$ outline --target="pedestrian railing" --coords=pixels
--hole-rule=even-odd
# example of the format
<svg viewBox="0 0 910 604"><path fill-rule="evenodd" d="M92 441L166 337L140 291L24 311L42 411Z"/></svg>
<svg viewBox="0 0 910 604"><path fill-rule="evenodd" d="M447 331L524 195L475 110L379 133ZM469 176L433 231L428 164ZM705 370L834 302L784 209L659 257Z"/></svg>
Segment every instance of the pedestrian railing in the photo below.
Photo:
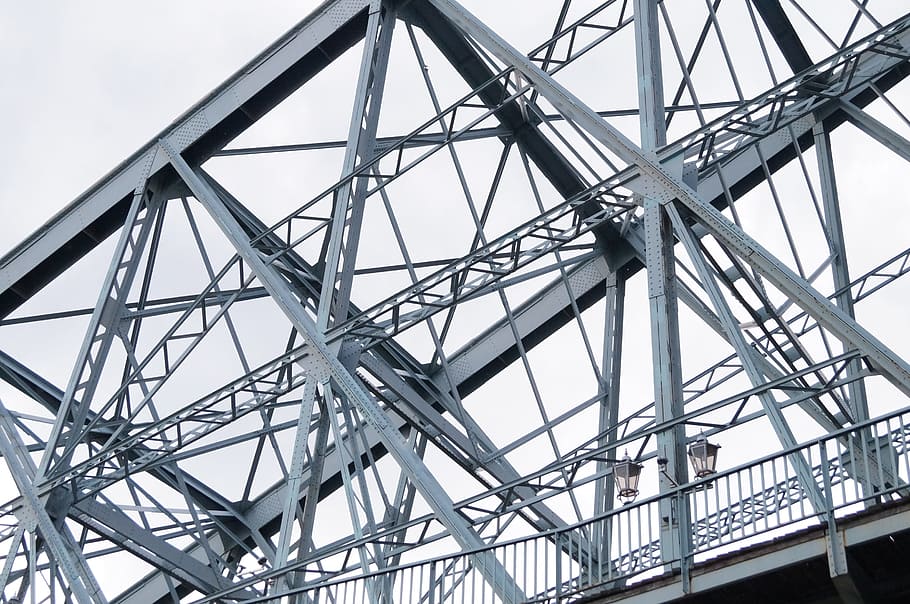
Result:
<svg viewBox="0 0 910 604"><path fill-rule="evenodd" d="M910 494L907 483L910 472L910 408L815 439L797 447L695 481L566 528L498 544L476 551L400 566L364 575L303 586L288 591L295 602L420 604L510 602L568 602L670 570L687 577L692 565L722 554L769 541L802 528L828 524L834 519ZM791 464L794 455L802 456L813 470L818 494L808 497ZM511 579L480 572L480 563L493 555ZM280 595L262 601L277 602Z"/></svg>

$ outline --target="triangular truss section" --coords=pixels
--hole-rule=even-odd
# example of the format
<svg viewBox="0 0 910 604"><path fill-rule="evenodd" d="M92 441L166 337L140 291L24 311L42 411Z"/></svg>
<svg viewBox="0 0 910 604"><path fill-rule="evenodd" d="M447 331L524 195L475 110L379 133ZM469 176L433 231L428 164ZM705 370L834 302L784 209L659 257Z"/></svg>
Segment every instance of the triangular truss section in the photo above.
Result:
<svg viewBox="0 0 910 604"><path fill-rule="evenodd" d="M839 182L853 146L865 145L885 163L910 160L904 116L910 16L843 0L843 11L763 0L727 7L710 1L693 13L684 2L571 2L507 19L509 9L445 0L338 0L327 2L0 260L0 483L10 495L0 505L0 602L63 598L79 602L558 601L672 570L686 582L693 562L781 534L908 493L906 427L910 377L899 279L910 270L907 243L859 236L844 223L865 201ZM56 328L60 352L42 361L36 343ZM893 324L862 314L870 297ZM70 283L82 283L92 295L59 296ZM508 31L510 21L534 23L526 32ZM527 31L546 32L530 46Z"/></svg>

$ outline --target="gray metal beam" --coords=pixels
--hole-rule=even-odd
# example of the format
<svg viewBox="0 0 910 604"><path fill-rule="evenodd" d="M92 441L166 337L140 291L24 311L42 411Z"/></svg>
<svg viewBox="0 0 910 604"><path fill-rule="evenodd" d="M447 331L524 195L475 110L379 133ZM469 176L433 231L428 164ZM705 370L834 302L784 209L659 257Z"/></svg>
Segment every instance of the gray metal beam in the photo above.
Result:
<svg viewBox="0 0 910 604"><path fill-rule="evenodd" d="M332 219L328 229L322 288L317 317L317 327L324 331L330 323L344 321L347 317L359 238L362 223L367 184L366 175L352 180L348 179L356 167L372 159L375 152L377 129L396 18L396 13L391 6L378 0L372 0L352 113L348 133L348 139L341 174L342 185L335 191Z"/></svg>
<svg viewBox="0 0 910 604"><path fill-rule="evenodd" d="M210 566L201 550L196 550L197 557L170 544L136 523L123 512L109 505L96 500L84 500L74 505L70 516L76 521L121 547L202 593L230 588L230 581ZM237 595L254 595L246 590L238 590ZM199 539L210 539L210 535L198 535Z"/></svg>
<svg viewBox="0 0 910 604"><path fill-rule="evenodd" d="M247 147L228 148L213 153L213 157L223 157L292 152L344 148L347 146L347 140L328 141ZM459 135L459 141L463 141L494 138L506 138L515 134L512 130L504 126L472 129ZM408 137L402 146L406 149L443 144L449 139L450 133L426 133ZM399 144L405 135L376 137L376 150L381 151L389 147ZM617 117L634 116L638 114L638 108L597 111L603 117ZM737 106L739 102L720 101L699 103L702 109L729 109ZM678 104L666 107L667 114L695 111L695 106L690 104ZM557 122L563 120L562 116L551 114L541 116L542 122Z"/></svg>
<svg viewBox="0 0 910 604"><path fill-rule="evenodd" d="M278 534L278 541L272 563L273 570L287 566L291 542L292 524L299 506L301 488L303 484L305 463L310 428L316 403L316 377L309 377L305 383L299 406L298 420L296 426L290 466L287 471L285 502L282 510L281 525ZM307 543L302 541L300 547L306 547ZM280 587L288 587L287 582Z"/></svg>
<svg viewBox="0 0 910 604"><path fill-rule="evenodd" d="M654 158L646 156L639 147L605 121L562 86L452 0L429 0L499 59L521 71L556 109L574 121L614 153L640 169L644 179L636 186L642 192L661 195L663 204L678 199L716 239L760 273L781 291L792 299L843 342L862 351L884 376L905 394L910 395L910 366L902 359L824 297L713 207L702 200L698 194Z"/></svg>
<svg viewBox="0 0 910 604"><path fill-rule="evenodd" d="M149 173L157 155L157 149L151 149L143 159L143 169L135 186L125 225L114 252L93 313L88 326L42 458L37 471L37 479L41 479L56 465L67 466L77 445L87 436L82 432L104 365L120 326L119 321L135 277L139 271L141 259L155 223L155 218L160 207L160 198L153 201L149 198ZM62 441L64 451L58 455L57 449ZM66 426L71 429L64 434Z"/></svg>
<svg viewBox="0 0 910 604"><path fill-rule="evenodd" d="M751 0L757 9L763 21L768 28L777 45L794 74L802 71L810 67L814 64L800 38L780 4L780 0Z"/></svg>
<svg viewBox="0 0 910 604"><path fill-rule="evenodd" d="M835 297L835 304L851 317L855 317L853 298L849 288L851 281L848 265L847 252L835 174L834 162L829 133L822 122L813 127L813 133L820 180L821 195L825 221L825 228L832 259L832 272L835 290L843 293ZM861 380L851 383L849 390L849 403L854 416L853 421L860 422L869 418L869 414L865 383ZM862 370L859 362L852 362L848 369L848 378Z"/></svg>
<svg viewBox="0 0 910 604"><path fill-rule="evenodd" d="M846 113L851 124L852 124L906 161L910 161L910 141L889 127L848 101L843 101L840 108Z"/></svg>
<svg viewBox="0 0 910 604"><path fill-rule="evenodd" d="M371 158L375 148L375 140L396 14L379 0L371 0L360 69L354 100L341 176L344 184L335 192L333 218L327 231L327 250L316 322L317 329L324 330L332 319L343 320L347 316L351 286L365 199L366 181L362 179L347 180L357 164ZM316 386L313 377L307 381L302 400L292 453L291 469L288 475L288 486L273 568L280 568L287 565L293 519L298 511L309 432L316 396ZM330 383L323 383L323 389L326 394L325 410L331 419L336 420ZM361 528L354 506L349 507L356 537ZM286 575L273 589L281 590L290 586ZM308 540L300 540L298 556L309 546ZM345 492L350 492L348 472L344 470ZM334 421L335 443L343 443ZM363 572L370 571L361 548ZM335 448L339 454L344 446ZM336 355L340 345L333 350Z"/></svg>
<svg viewBox="0 0 910 604"><path fill-rule="evenodd" d="M0 259L0 318L8 314L119 227L126 213L135 185L143 171L143 159L160 139L168 139L173 146L200 164L363 37L368 0L338 0L325 3L251 61L93 186L23 242ZM152 167L151 176L156 174L168 163L159 157Z"/></svg>
<svg viewBox="0 0 910 604"><path fill-rule="evenodd" d="M314 353L315 363L310 369L313 375L321 379L331 378L347 398L356 405L367 422L376 429L386 447L413 482L422 496L461 547L468 551L483 547L483 542L461 515L455 511L453 502L437 480L390 422L388 416L364 390L357 380L341 363L318 333L315 325L286 283L251 244L240 226L211 189L186 163L177 151L162 139L161 143L177 172L196 197L206 208L224 233L270 293L272 298L305 340ZM479 571L504 601L510 602L522 599L521 592L501 563L488 553L478 553L472 557Z"/></svg>
<svg viewBox="0 0 910 604"><path fill-rule="evenodd" d="M622 348L625 302L625 278L610 272L605 284L604 334L601 370L601 380L598 391L603 398L599 406L597 446L604 448L606 458L618 459L617 449L609 447L615 442L617 435L616 425L619 418L620 377L622 364ZM594 517L614 509L615 503L615 482L611 473L607 472L609 461L598 461L595 472L604 476L595 482L594 509ZM592 535L592 540L600 546L595 550L602 561L611 558L612 539L611 534L612 522L605 522L603 533Z"/></svg>
<svg viewBox="0 0 910 604"><path fill-rule="evenodd" d="M65 538L66 533L56 524L47 511L45 501L39 496L34 484L36 470L24 446L5 406L0 401L0 452L12 478L23 499L23 506L18 515L18 520L33 534L38 533L43 539L46 547L63 573L78 604L95 604L107 602L81 551L69 540ZM36 562L34 555L31 555L29 565L33 574ZM33 598L38 587L36 581L31 581L31 587ZM35 554L35 545L33 540L30 554Z"/></svg>
<svg viewBox="0 0 910 604"><path fill-rule="evenodd" d="M659 492L665 493L688 481L685 445L686 439L685 426L673 421L684 414L684 400L676 284L673 230L668 215L658 196L646 194L637 199L644 207L645 251L650 319L651 350L655 408L655 422L669 427L656 435L658 455L667 466L658 475ZM643 152L652 154L666 144L666 135L657 0L634 0L633 7L641 141ZM661 557L668 569L677 568L689 552L691 545L688 534L678 529L689 524L689 511L683 500L661 499L660 520Z"/></svg>
<svg viewBox="0 0 910 604"><path fill-rule="evenodd" d="M715 275L702 255L696 239L672 202L666 207L678 238L683 245L695 267L703 286L724 326L727 340L733 347L739 358L745 372L753 386L758 388L765 384L762 370L753 358L754 350L748 343L716 281ZM783 449L795 449L798 444L792 430L770 391L763 391L758 397L769 421ZM797 453L788 458L813 509L820 512L825 509L825 502L812 473L812 469L804 457Z"/></svg>

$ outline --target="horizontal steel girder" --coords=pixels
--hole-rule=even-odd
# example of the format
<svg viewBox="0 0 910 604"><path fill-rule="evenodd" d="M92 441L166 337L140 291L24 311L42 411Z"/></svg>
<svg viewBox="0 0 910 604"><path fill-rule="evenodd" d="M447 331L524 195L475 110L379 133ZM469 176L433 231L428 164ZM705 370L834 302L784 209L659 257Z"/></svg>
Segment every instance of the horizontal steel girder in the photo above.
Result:
<svg viewBox="0 0 910 604"><path fill-rule="evenodd" d="M463 377L458 378L459 384L463 384L465 389L470 389L470 384L480 384L484 379L484 371L496 371L492 365L507 362L508 355L514 350L514 344L503 340L502 344L485 349L483 354L476 352L484 346L475 345L454 357L463 365ZM46 241L32 248L29 242L29 252L9 255L0 262L0 266L4 270L0 274L0 279L5 279L19 270L24 263L18 258L27 256L30 260L24 264L32 264L37 268L29 269L35 271L53 260L54 250L44 256L34 251L44 246L44 250L53 250L55 245L59 245L58 250L75 242L74 238L67 239L63 229L58 225L68 221L62 213L57 222L48 226L55 233L48 236L57 243ZM557 290L564 287L558 284L551 290L555 299L542 311L529 312L527 327L522 329L529 341L541 336L544 330L553 329L552 324L561 321L559 312L565 308L569 296L557 294ZM743 161L744 166L734 179L733 187L741 187L757 169L754 161ZM698 193L707 199L712 199L710 192L712 179L717 191L721 189L716 175L710 175L699 183ZM578 269L579 273L586 269L595 279L600 275L605 275L606 263L601 259L597 259ZM19 300L24 299L21 295L28 290L17 285L27 285L28 280L24 275L12 286L7 286L8 281L0 281L3 285L3 295L12 290ZM785 140L776 139L772 141L779 148L777 153L769 153L771 158L783 157L792 152L792 142ZM576 295L580 297L589 296L583 300L599 297L597 293L591 294L592 291L596 291L597 280L591 288L576 290ZM494 328L487 332L482 338L496 339L500 332ZM839 110L835 107L831 107L827 114L836 120L843 119L836 115ZM109 216L114 206L104 210L102 204L98 207L100 212L99 216ZM796 129L797 137L801 137L803 132L811 130L811 127L804 128L801 122ZM905 76L899 69L895 69L891 75ZM859 90L855 96L861 96L869 91ZM719 192L713 199L720 200L723 195ZM25 275L36 277L36 274L26 271ZM631 268L635 261L631 259L627 267ZM54 271L63 265L55 265ZM67 226L72 231L73 223ZM108 199L116 199L115 194ZM14 263L13 255L17 256ZM333 37L338 32L332 32ZM856 104L862 104L859 99ZM769 143L769 149L774 146ZM8 274L5 269L11 269ZM93 201L96 205L101 202Z"/></svg>

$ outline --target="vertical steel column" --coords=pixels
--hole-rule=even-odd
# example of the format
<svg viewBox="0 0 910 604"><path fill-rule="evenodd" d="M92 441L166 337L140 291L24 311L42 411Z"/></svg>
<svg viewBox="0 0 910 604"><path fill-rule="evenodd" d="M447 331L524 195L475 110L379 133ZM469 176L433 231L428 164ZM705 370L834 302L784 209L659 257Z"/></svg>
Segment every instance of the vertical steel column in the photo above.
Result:
<svg viewBox="0 0 910 604"><path fill-rule="evenodd" d="M394 9L381 0L371 0L368 21L341 176L347 178L353 173L358 164L370 159L375 150L375 140L396 16ZM345 319L348 311L368 179L367 173L346 179L335 193L331 226L327 234L325 264L316 322L316 328L323 332L334 323ZM351 417L348 406L353 403L342 391L336 392L328 382L325 386L326 400L325 407L336 442L336 452L343 460L345 444L337 414L340 408L346 418ZM355 536L362 537L362 527L352 483L352 474L346 461L342 468L344 488ZM359 459L357 452L358 440L354 434L356 427L349 424L347 445L352 447L351 459ZM365 547L359 547L358 551L363 572L369 572L369 558ZM362 502L364 508L370 507L369 488L361 481L361 491L367 499ZM376 601L372 582L367 585L370 601ZM337 354L341 341L329 347L333 354ZM373 525L371 512L367 509L368 525Z"/></svg>
<svg viewBox="0 0 910 604"><path fill-rule="evenodd" d="M382 526L394 526L410 518L415 498L416 491L404 472L400 472L393 502L388 508L382 520ZM407 530L403 530L398 533L391 535L383 548L383 559L391 566L397 565L401 558L400 545L406 540ZM427 437L412 427L408 436L408 441L422 459L426 451Z"/></svg>
<svg viewBox="0 0 910 604"><path fill-rule="evenodd" d="M312 536L323 473L328 437L330 429L329 410L324 397L317 397L319 408L315 440L311 450L309 469L310 473L302 515L300 521L301 530L299 544L297 550L297 563L302 562L312 546ZM288 577L287 582L293 587L297 587L300 581L306 578L306 568L298 568L295 578ZM289 596L289 604L308 604L309 600L300 594Z"/></svg>
<svg viewBox="0 0 910 604"><path fill-rule="evenodd" d="M904 394L910 396L910 365L815 289L715 208L704 200L655 156L646 154L636 145L521 53L498 36L453 0L428 0L440 11L499 59L521 71L546 99L564 116L573 120L597 140L624 160L637 166L642 176L635 182L629 182L628 186L640 192L657 191L665 204L677 198L708 232L802 308L841 341L862 352L882 375Z"/></svg>
<svg viewBox="0 0 910 604"><path fill-rule="evenodd" d="M23 512L19 513L27 518L20 517L20 524L30 525L29 531L33 534L38 532L68 582L76 601L80 604L106 603L106 600L82 553L64 538L65 525L60 532L45 507L45 502L39 495L34 483L35 469L12 421L8 410L0 400L0 452L23 499ZM33 573L37 559L36 540L32 540L29 565ZM34 596L36 585L33 577L30 588ZM5 585L0 585L0 593Z"/></svg>
<svg viewBox="0 0 910 604"><path fill-rule="evenodd" d="M674 243L672 226L660 199L646 195L644 199L645 249L650 314L655 410L655 422L671 426L656 435L658 457L666 460L666 471L659 472L659 491L663 493L688 480L685 447L685 430L683 425L673 423L674 419L684 414L675 269ZM650 155L666 143L665 116L656 0L634 0L634 27L638 84L639 111L642 152ZM660 504L660 525L661 555L664 563L676 567L688 551L691 540L687 531L680 531L680 526L689 526L689 509L676 509L682 499L664 498Z"/></svg>
<svg viewBox="0 0 910 604"><path fill-rule="evenodd" d="M604 336L602 365L601 370L602 380L599 386L599 393L602 398L599 411L598 440L598 447L607 447L616 440L615 426L619 416L619 401L625 292L625 279L614 272L610 272L606 279ZM615 493L615 484L613 474L609 473L598 479L595 484L595 499L594 516L613 510ZM611 560L611 536L612 520L605 520L602 524L603 529L600 533L592 535L601 564L609 564ZM605 473L609 464L600 460L597 464L597 474ZM618 458L616 448L607 448L604 455L609 458Z"/></svg>
<svg viewBox="0 0 910 604"><path fill-rule="evenodd" d="M345 178L352 174L358 163L368 160L375 153L375 140L396 16L393 9L380 0L372 0L363 53L341 176ZM332 220L328 238L324 272L316 326L323 331L333 322L344 321L347 315L355 262L363 214L363 206L368 178L366 174L348 179L335 192Z"/></svg>
<svg viewBox="0 0 910 604"><path fill-rule="evenodd" d="M281 526L278 537L278 542L273 563L273 570L287 565L293 523L299 503L299 497L305 463L305 456L315 402L317 377L311 373L307 377L303 393L301 398L292 457L287 477L285 505L282 513ZM284 576L281 581L276 581L276 586L283 584L287 587L287 580ZM305 547L302 541L298 547Z"/></svg>
<svg viewBox="0 0 910 604"><path fill-rule="evenodd" d="M665 206L678 237L692 261L703 287L712 303L725 329L726 340L731 344L739 357L743 369L753 386L759 387L766 383L762 373L752 354L753 350L746 340L733 314L716 281L714 274L703 257L695 237L680 215L674 204L670 203ZM797 441L781 410L770 391L759 392L758 396L766 415L783 449L797 448ZM825 509L825 500L814 477L812 467L799 452L788 457L798 480L814 510L820 513Z"/></svg>
<svg viewBox="0 0 910 604"><path fill-rule="evenodd" d="M386 413L366 392L353 374L344 367L334 352L330 350L315 324L289 286L274 268L252 244L240 225L215 193L171 146L165 139L159 142L168 154L172 165L196 198L208 211L216 223L267 290L274 301L312 349L315 359L322 363L341 393L356 405L367 422L374 428L389 452L408 475L437 517L463 549L470 550L482 548L485 544L465 518L455 508L453 502L436 478L399 433ZM486 551L472 556L472 561L503 602L516 602L524 599L524 595L506 570L492 552Z"/></svg>
<svg viewBox="0 0 910 604"><path fill-rule="evenodd" d="M138 270L142 253L149 236L153 229L159 203L148 203L148 176L157 153L157 148L147 151L142 175L134 190L132 202L106 277L88 327L72 374L35 477L41 479L54 461L55 452L62 436L65 447L59 463L66 464L81 437L81 433L105 360L119 328L119 320L134 278ZM71 421L71 432L63 435L63 427ZM143 205L147 207L146 213L139 218Z"/></svg>
<svg viewBox="0 0 910 604"><path fill-rule="evenodd" d="M818 164L826 232L832 260L832 269L835 291L841 292L835 297L835 304L852 318L855 318L852 294L849 287L851 282L849 274L845 243L829 133L821 120L812 127ZM849 362L847 373L850 408L854 414L853 422L861 422L869 418L867 398L864 380L855 378L862 369L860 360L856 359Z"/></svg>
<svg viewBox="0 0 910 604"><path fill-rule="evenodd" d="M358 503L351 476L358 470L351 471L350 466L355 465L356 449L345 454L346 443L353 448L356 448L357 437L354 433L355 427L352 423L348 423L348 439L344 438L338 418L339 409L333 404L334 396L331 384L325 384L326 412L329 418L337 454L340 460L340 472L342 477L343 487L351 521L354 539L359 542L364 539L363 528L357 507ZM363 543L356 548L363 574L371 573L368 546ZM373 580L365 579L365 588L367 601L371 604L376 604L376 597ZM362 502L364 508L370 505L368 499ZM368 520L365 524L372 528L373 523Z"/></svg>
<svg viewBox="0 0 910 604"><path fill-rule="evenodd" d="M812 129L818 166L826 235L832 260L831 265L835 291L839 292L834 300L838 307L852 319L855 315L844 235L830 137L823 121L819 121ZM869 418L867 394L864 380L856 377L863 371L860 358L849 361L845 371L848 382L849 407L852 413L854 422L861 422ZM860 483L866 496L871 496L875 491L875 484L880 473L876 471L866 472L864 467L879 468L874 459L864 464L852 464L855 477ZM862 430L856 441L857 451L868 451L870 447L874 447L871 430ZM866 502L871 505L875 501L871 499ZM842 350L846 351L847 346L842 344ZM894 480L890 475L887 480Z"/></svg>
<svg viewBox="0 0 910 604"><path fill-rule="evenodd" d="M0 573L0 595L8 584L9 576L16 559L19 550L22 545L25 534L25 526L20 523L15 530L13 537L10 540L10 548L4 563L3 569Z"/></svg>
<svg viewBox="0 0 910 604"><path fill-rule="evenodd" d="M375 137L395 19L394 12L383 7L381 0L371 0L368 21L342 173L342 177L352 174L358 162L369 158L374 151ZM329 324L333 315L338 320L343 320L347 313L354 263L362 218L366 178L354 178L345 182L335 193L332 226L328 234L325 269L316 325L323 331ZM278 568L287 565L292 524L298 510L304 457L308 444L309 430L316 393L315 376L307 380L293 448L291 470L288 476L287 494L274 566ZM312 517L308 526L304 523L307 539L301 539L298 546L302 551L308 548L312 529ZM321 411L329 413L338 438L333 402L329 398ZM328 374L319 379L329 396ZM359 531L359 520L351 509L355 532ZM289 586L287 576L275 585ZM340 455L342 443L336 439L336 447ZM312 516L315 512L313 505L308 505ZM369 569L363 556L364 572ZM350 489L346 472L346 492ZM335 291L337 283L340 290L336 299ZM342 399L341 404L349 404Z"/></svg>

